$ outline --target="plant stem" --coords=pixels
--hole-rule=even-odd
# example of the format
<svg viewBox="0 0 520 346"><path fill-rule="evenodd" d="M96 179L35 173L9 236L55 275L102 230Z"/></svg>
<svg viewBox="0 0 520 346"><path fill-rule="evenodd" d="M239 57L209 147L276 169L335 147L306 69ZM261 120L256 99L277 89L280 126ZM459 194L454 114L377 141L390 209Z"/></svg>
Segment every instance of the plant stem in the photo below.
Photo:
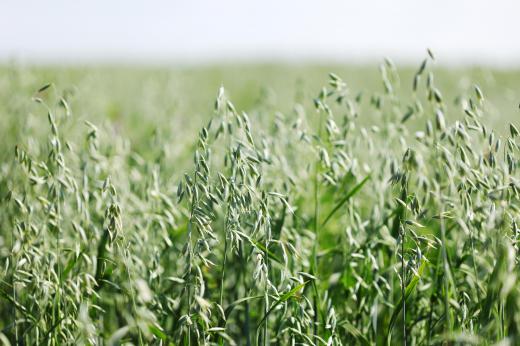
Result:
<svg viewBox="0 0 520 346"><path fill-rule="evenodd" d="M404 259L405 251L404 247L405 243L405 230L403 226L401 237L401 271L401 299L403 303L402 324L403 322L403 345L406 346L407 335L406 326L406 299L405 292L406 282L406 278L405 257Z"/></svg>

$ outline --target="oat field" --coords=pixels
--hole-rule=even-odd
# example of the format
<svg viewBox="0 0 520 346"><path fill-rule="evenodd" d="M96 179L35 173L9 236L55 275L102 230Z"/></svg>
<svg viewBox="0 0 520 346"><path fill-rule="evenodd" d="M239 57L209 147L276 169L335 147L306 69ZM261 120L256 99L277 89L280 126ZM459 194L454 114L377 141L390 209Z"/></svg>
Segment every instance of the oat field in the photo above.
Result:
<svg viewBox="0 0 520 346"><path fill-rule="evenodd" d="M441 67L430 54L416 66L399 68L386 58L379 66L229 65L175 68L159 67L30 67L11 64L0 67L0 342L9 345L520 345L520 227L520 149L520 71Z"/></svg>

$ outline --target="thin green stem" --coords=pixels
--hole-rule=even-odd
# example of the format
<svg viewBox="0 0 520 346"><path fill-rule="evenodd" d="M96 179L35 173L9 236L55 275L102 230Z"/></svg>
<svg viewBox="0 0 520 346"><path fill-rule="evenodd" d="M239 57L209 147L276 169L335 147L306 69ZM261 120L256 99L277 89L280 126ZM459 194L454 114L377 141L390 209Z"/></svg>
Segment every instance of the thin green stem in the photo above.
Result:
<svg viewBox="0 0 520 346"><path fill-rule="evenodd" d="M221 270L220 279L220 294L219 296L220 306L223 307L223 299L224 289L225 269L227 260L228 244L228 238L226 233L224 243L225 243L224 248L224 256ZM227 234L227 227L225 231Z"/></svg>
<svg viewBox="0 0 520 346"><path fill-rule="evenodd" d="M316 276L318 276L318 254L320 236L319 227L320 207L320 203L319 199L320 195L320 186L319 182L320 166L320 160L316 158L314 170L314 225L313 225L315 237L312 253L311 273ZM313 301L314 317L314 328L313 332L316 337L319 332L319 299L320 301L319 292L315 280L313 280L312 285L314 293ZM318 121L318 139L321 139L322 127L322 111L320 111Z"/></svg>
<svg viewBox="0 0 520 346"><path fill-rule="evenodd" d="M403 311L402 315L403 331L403 345L406 346L407 335L406 324L406 298L405 294L406 278L405 254L405 231L403 226L401 237L401 299L403 303L402 311Z"/></svg>
<svg viewBox="0 0 520 346"><path fill-rule="evenodd" d="M268 284L269 269L268 260L268 256L266 252L265 254L266 270L265 276L266 274L264 285L264 316L269 316L268 315L269 311L269 307ZM267 346L269 342L268 341L268 319L267 317L264 319L263 330L263 339L262 341L264 346ZM267 250L269 244L267 234L264 246Z"/></svg>

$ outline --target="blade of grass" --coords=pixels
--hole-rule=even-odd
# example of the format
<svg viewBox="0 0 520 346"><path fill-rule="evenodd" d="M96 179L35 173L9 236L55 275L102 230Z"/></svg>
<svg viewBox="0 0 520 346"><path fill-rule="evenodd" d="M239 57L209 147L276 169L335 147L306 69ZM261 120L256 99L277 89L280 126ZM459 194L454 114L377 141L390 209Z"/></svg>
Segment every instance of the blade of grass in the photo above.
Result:
<svg viewBox="0 0 520 346"><path fill-rule="evenodd" d="M303 288L310 281L305 281L305 282L295 287L281 296L269 309L265 315L262 318L258 324L257 329L259 329L264 321L273 310L280 304L286 301L296 294L299 290Z"/></svg>
<svg viewBox="0 0 520 346"><path fill-rule="evenodd" d="M322 227L326 225L331 218L347 201L357 193L359 192L366 182L370 179L370 175L367 175L364 179L348 192L337 204L333 209L327 216L321 225Z"/></svg>
<svg viewBox="0 0 520 346"><path fill-rule="evenodd" d="M417 274L415 274L406 287L405 294L405 299L400 299L392 314L388 328L386 338L388 345L390 340L391 333L393 329L398 316L402 309L404 304L409 298L412 293L415 289L421 277L423 272L426 267L428 262L425 259L421 264L417 271Z"/></svg>

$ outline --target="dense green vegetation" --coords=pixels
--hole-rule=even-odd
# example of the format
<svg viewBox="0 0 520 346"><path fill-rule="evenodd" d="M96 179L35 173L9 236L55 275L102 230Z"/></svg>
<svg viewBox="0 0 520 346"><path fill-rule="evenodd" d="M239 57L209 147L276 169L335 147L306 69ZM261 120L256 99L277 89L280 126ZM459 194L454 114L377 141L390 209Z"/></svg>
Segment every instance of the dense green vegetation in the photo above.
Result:
<svg viewBox="0 0 520 346"><path fill-rule="evenodd" d="M438 68L430 55L419 67L398 69L387 59L379 66L237 66L169 68L33 68L7 65L0 69L0 271L0 339L4 344L37 345L86 344L229 345L476 344L520 344L519 228L520 204L518 111L520 72Z"/></svg>

